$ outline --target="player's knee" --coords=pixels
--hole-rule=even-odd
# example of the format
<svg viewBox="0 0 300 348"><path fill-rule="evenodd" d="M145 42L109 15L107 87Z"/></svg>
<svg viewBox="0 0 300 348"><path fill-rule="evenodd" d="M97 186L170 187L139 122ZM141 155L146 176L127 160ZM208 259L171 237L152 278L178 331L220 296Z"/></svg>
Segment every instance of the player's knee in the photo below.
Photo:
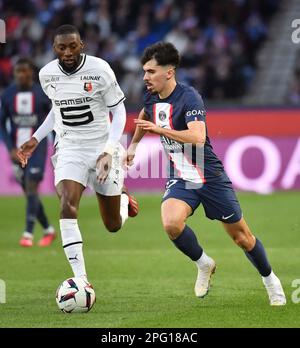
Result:
<svg viewBox="0 0 300 348"><path fill-rule="evenodd" d="M163 225L164 229L168 235L171 240L175 239L179 236L182 231L184 227L184 221L179 221L181 220L173 218L169 218L164 221L163 220Z"/></svg>
<svg viewBox="0 0 300 348"><path fill-rule="evenodd" d="M255 240L251 233L246 233L243 231L239 231L238 233L233 236L233 239L236 244L241 248L246 251L251 250L253 246Z"/></svg>
<svg viewBox="0 0 300 348"><path fill-rule="evenodd" d="M38 193L38 183L33 181L27 181L25 184L25 191L26 195L33 195Z"/></svg>
<svg viewBox="0 0 300 348"><path fill-rule="evenodd" d="M120 218L120 221L104 221L104 224L107 230L108 231L112 233L114 233L120 230L122 226L122 223Z"/></svg>
<svg viewBox="0 0 300 348"><path fill-rule="evenodd" d="M62 196L61 200L60 211L61 218L77 218L77 208L73 202L69 198Z"/></svg>

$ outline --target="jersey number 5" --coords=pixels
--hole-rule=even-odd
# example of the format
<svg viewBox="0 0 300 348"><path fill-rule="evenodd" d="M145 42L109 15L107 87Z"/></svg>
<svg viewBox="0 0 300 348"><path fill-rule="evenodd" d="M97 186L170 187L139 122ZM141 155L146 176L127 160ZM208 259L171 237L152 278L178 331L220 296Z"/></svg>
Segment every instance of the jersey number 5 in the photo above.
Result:
<svg viewBox="0 0 300 348"><path fill-rule="evenodd" d="M78 126L87 124L93 121L94 117L92 113L89 105L85 105L81 106L76 106L61 108L60 110L62 118L62 122L64 125L71 126Z"/></svg>

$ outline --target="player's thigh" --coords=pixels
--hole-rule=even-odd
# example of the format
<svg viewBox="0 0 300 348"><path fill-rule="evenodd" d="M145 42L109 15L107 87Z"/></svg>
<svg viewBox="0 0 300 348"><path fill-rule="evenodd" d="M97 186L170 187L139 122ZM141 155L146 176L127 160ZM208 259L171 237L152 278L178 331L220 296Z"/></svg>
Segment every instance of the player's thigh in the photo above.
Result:
<svg viewBox="0 0 300 348"><path fill-rule="evenodd" d="M39 183L43 180L45 171L46 159L47 153L46 148L47 142L46 144L43 140L42 142L29 160L24 172L25 185L28 186L28 182L34 183L33 182Z"/></svg>
<svg viewBox="0 0 300 348"><path fill-rule="evenodd" d="M19 164L13 163L13 173L17 182L21 185L24 190L25 190L24 185L25 187L25 169L21 168L21 166Z"/></svg>
<svg viewBox="0 0 300 348"><path fill-rule="evenodd" d="M83 186L86 187L88 183L89 175L89 162L90 158L89 151L83 147L83 149L78 146L76 148L73 143L72 146L68 147L65 145L57 148L55 154L51 158L54 169L54 182L56 187L63 181L71 181L79 183Z"/></svg>
<svg viewBox="0 0 300 348"><path fill-rule="evenodd" d="M161 217L163 225L166 231L171 233L181 232L184 227L185 222L188 217L194 212L190 205L183 201L175 198L170 198L163 201L161 205Z"/></svg>
<svg viewBox="0 0 300 348"><path fill-rule="evenodd" d="M202 188L198 190L199 195L201 199L205 212L206 217L213 220L216 219L225 223L233 224L239 222L242 217L242 211L234 190L230 181L226 181L227 176L224 175L224 178L220 178L220 180L215 182L205 184Z"/></svg>
<svg viewBox="0 0 300 348"><path fill-rule="evenodd" d="M28 166L25 169L24 173L23 184L24 190L26 194L36 194L38 191L39 184L41 183L44 177L44 164L42 163L38 164L40 163L29 162Z"/></svg>
<svg viewBox="0 0 300 348"><path fill-rule="evenodd" d="M118 230L121 226L122 221L121 220L120 211L120 207L121 195L112 196L108 196L100 194L101 193L96 192L96 196L98 201L99 209L103 222L107 229L112 232Z"/></svg>

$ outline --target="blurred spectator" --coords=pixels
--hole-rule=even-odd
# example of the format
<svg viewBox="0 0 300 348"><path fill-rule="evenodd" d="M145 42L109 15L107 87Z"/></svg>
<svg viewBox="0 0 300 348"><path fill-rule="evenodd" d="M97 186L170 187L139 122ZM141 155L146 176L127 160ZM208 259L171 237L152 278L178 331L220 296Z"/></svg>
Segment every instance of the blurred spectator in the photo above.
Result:
<svg viewBox="0 0 300 348"><path fill-rule="evenodd" d="M290 84L287 96L287 102L294 105L300 105L300 49L297 56L294 73L294 75Z"/></svg>
<svg viewBox="0 0 300 348"><path fill-rule="evenodd" d="M142 86L142 73L139 58L146 46L160 40L170 41L175 44L182 56L182 65L178 72L178 79L192 84L207 98L218 101L241 97L248 89L255 73L257 51L268 34L268 22L278 8L280 0L155 0L150 2L146 0L64 0L0 0L1 16L7 23L7 43L0 46L0 91L10 83L12 76L12 67L19 56L24 55L31 56L39 69L53 58L52 43L54 30L60 25L67 23L77 26L82 35L88 54L99 56L106 60L113 66L121 86L127 96L127 102L133 105L140 102ZM299 94L299 76L292 85L290 101L294 102Z"/></svg>

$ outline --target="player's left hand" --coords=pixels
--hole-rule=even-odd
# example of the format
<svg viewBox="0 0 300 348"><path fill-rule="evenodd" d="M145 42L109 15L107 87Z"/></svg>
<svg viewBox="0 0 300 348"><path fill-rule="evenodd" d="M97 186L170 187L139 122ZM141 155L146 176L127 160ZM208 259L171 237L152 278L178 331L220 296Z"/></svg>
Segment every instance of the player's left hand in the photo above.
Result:
<svg viewBox="0 0 300 348"><path fill-rule="evenodd" d="M112 163L112 157L110 154L103 152L98 158L96 164L96 169L97 181L101 184L103 184L107 178L108 175L110 171Z"/></svg>
<svg viewBox="0 0 300 348"><path fill-rule="evenodd" d="M13 163L17 164L19 163L19 159L17 149L16 150L15 148L11 150L10 153L10 157Z"/></svg>
<svg viewBox="0 0 300 348"><path fill-rule="evenodd" d="M145 131L147 131L151 133L160 134L161 134L161 130L163 129L152 122L146 120L138 119L134 119L134 123L140 128Z"/></svg>

